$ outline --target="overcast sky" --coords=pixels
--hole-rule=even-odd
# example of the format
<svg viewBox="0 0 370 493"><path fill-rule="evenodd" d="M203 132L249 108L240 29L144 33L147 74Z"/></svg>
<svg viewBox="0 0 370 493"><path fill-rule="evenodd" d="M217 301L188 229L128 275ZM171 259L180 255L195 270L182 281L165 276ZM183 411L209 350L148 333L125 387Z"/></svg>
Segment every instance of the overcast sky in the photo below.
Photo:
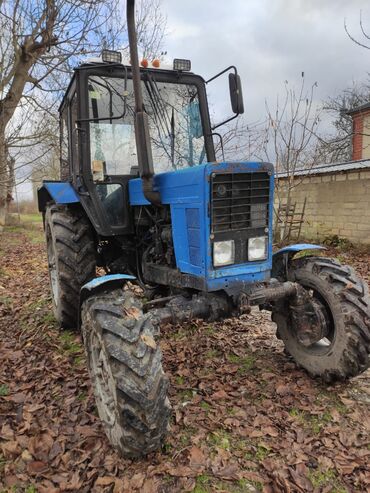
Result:
<svg viewBox="0 0 370 493"><path fill-rule="evenodd" d="M290 85L298 85L303 70L308 87L317 80L318 86L315 97L318 102L339 92L356 81L366 80L369 69L370 50L366 50L354 44L348 37L344 29L344 19L354 37L361 39L359 22L360 10L370 36L370 4L368 0L185 0L162 0L162 9L168 20L168 32L165 42L169 57L191 58L193 71L207 78L231 64L237 65L242 79L246 117L249 122L265 119L265 98L273 105L277 94L282 92L284 81L288 80ZM225 97L217 100L228 102L227 83L225 79Z"/></svg>
<svg viewBox="0 0 370 493"><path fill-rule="evenodd" d="M365 81L368 77L370 52L354 44L344 31L344 19L355 38L362 40L359 23L360 11L370 36L370 2L366 0L162 0L162 11L167 17L167 35L163 44L169 58L191 58L192 70L206 79L232 64L237 66L242 79L245 109L245 120L249 123L265 120L265 100L273 107L278 93L283 94L284 81L288 80L290 86L299 86L303 70L308 87L315 82L319 84L315 94L317 104L356 82ZM230 107L226 77L220 84L210 87L211 99L217 114L226 116ZM29 187L23 185L19 191L22 199L30 194Z"/></svg>

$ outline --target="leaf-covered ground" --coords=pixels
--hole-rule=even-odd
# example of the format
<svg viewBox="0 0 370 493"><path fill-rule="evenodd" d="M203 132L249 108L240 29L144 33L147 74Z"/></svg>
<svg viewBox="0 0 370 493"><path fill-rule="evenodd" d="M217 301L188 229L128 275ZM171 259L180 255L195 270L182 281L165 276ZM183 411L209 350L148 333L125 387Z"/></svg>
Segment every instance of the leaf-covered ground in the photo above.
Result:
<svg viewBox="0 0 370 493"><path fill-rule="evenodd" d="M270 322L268 313L255 312L238 320L234 319L215 324L195 322L185 327L164 328L162 338L165 368L171 379L170 396L174 411L170 433L162 451L138 461L122 460L110 447L97 417L80 337L70 332L58 332L52 315L45 252L41 227L28 225L27 229L13 228L0 237L0 492L54 493L62 491L170 493L192 491L197 493L216 492L363 492L370 491L369 405L370 399L369 372L347 383L330 386L312 380L284 355L282 345L274 336L274 325ZM353 265L369 280L369 254L339 253L333 250L332 254Z"/></svg>

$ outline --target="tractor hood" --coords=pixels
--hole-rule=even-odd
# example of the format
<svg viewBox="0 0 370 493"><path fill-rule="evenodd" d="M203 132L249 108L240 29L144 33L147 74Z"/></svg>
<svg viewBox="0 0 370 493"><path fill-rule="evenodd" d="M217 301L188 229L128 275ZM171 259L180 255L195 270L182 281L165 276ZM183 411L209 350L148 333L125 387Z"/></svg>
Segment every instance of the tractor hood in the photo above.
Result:
<svg viewBox="0 0 370 493"><path fill-rule="evenodd" d="M209 163L192 167L158 174L154 176L154 190L160 193L162 204L170 206L173 238L177 267L180 272L206 278L206 289L211 291L222 288L228 280L253 282L257 280L263 280L269 277L272 263L271 243L273 190L273 166L268 163L244 162L224 162L220 163ZM216 241L233 240L235 244L235 263L224 267L213 267L213 248ZM268 254L265 260L257 262L248 262L247 248L248 238L262 235L268 237ZM129 198L131 206L151 205L143 195L141 179L137 178L129 181ZM266 209L266 224L249 224L251 215L250 202L255 200L264 202ZM225 198L216 198L214 187L223 185L222 191L226 190ZM263 182L265 189L261 188Z"/></svg>

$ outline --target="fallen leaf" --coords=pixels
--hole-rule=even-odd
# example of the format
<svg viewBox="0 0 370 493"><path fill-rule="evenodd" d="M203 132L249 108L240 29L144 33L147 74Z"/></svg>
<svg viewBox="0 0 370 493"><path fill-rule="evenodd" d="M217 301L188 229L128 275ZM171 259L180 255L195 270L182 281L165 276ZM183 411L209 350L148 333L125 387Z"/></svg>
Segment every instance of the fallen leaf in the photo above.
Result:
<svg viewBox="0 0 370 493"><path fill-rule="evenodd" d="M231 464L219 470L214 470L213 468L213 472L215 476L225 480L237 480L241 479L242 475L240 470L237 464Z"/></svg>
<svg viewBox="0 0 370 493"><path fill-rule="evenodd" d="M33 475L37 475L42 474L48 471L49 468L47 463L40 461L32 461L27 464L27 470L29 474Z"/></svg>
<svg viewBox="0 0 370 493"><path fill-rule="evenodd" d="M145 476L145 474L140 472L135 474L134 474L130 480L130 485L132 489L137 489L141 488L144 482Z"/></svg>
<svg viewBox="0 0 370 493"><path fill-rule="evenodd" d="M206 459L204 454L200 448L195 446L194 446L190 449L190 453L189 462L190 467L194 468L198 470L204 470Z"/></svg>
<svg viewBox="0 0 370 493"><path fill-rule="evenodd" d="M146 334L142 334L141 336L141 340L149 347L153 349L156 349L157 345L154 339L150 336Z"/></svg>
<svg viewBox="0 0 370 493"><path fill-rule="evenodd" d="M107 486L115 482L115 477L103 476L102 477L98 477L95 482L95 486Z"/></svg>
<svg viewBox="0 0 370 493"><path fill-rule="evenodd" d="M222 389L212 394L211 397L212 400L222 400L228 398L228 396L224 389Z"/></svg>

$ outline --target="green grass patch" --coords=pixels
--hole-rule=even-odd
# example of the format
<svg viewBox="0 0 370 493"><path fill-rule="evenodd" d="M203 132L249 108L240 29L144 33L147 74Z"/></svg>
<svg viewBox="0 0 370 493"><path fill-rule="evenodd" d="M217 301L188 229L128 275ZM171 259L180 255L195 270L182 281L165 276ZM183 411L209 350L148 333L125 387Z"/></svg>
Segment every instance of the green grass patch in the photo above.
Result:
<svg viewBox="0 0 370 493"><path fill-rule="evenodd" d="M49 299L45 297L40 297L40 298L34 301L28 305L28 309L33 310L38 310L48 305L49 301Z"/></svg>
<svg viewBox="0 0 370 493"><path fill-rule="evenodd" d="M219 358L221 355L220 351L216 349L211 349L207 351L206 350L205 355L204 353L205 358L210 359Z"/></svg>
<svg viewBox="0 0 370 493"><path fill-rule="evenodd" d="M236 412L236 409L233 407L228 407L227 406L226 411L229 416L235 416Z"/></svg>
<svg viewBox="0 0 370 493"><path fill-rule="evenodd" d="M212 490L209 489L211 484L211 477L205 474L202 474L196 478L196 485L193 491L193 493L208 493Z"/></svg>
<svg viewBox="0 0 370 493"><path fill-rule="evenodd" d="M239 356L233 353L231 353L227 355L227 357L228 361L239 366L238 373L240 374L244 374L248 372L254 367L255 361L255 357L251 355L241 356Z"/></svg>
<svg viewBox="0 0 370 493"><path fill-rule="evenodd" d="M214 335L216 332L213 326L208 326L203 329L204 334L210 336Z"/></svg>
<svg viewBox="0 0 370 493"><path fill-rule="evenodd" d="M207 402L205 401L201 401L200 406L203 410L208 411L210 410L212 406Z"/></svg>
<svg viewBox="0 0 370 493"><path fill-rule="evenodd" d="M0 386L0 397L4 397L9 395L9 390L7 386L8 385L3 384L1 385Z"/></svg>
<svg viewBox="0 0 370 493"><path fill-rule="evenodd" d="M8 277L9 275L6 269L5 269L1 267L0 268L0 278L4 277Z"/></svg>
<svg viewBox="0 0 370 493"><path fill-rule="evenodd" d="M4 232L11 233L16 233L23 232L23 228L22 226L18 224L19 225L9 225L4 227ZM9 239L8 237L7 239Z"/></svg>
<svg viewBox="0 0 370 493"><path fill-rule="evenodd" d="M3 470L5 466L7 461L6 460L4 456L0 453L0 472L3 471Z"/></svg>
<svg viewBox="0 0 370 493"><path fill-rule="evenodd" d="M57 322L52 312L48 312L44 314L41 321L42 321L42 323L55 327L56 327L57 323Z"/></svg>
<svg viewBox="0 0 370 493"><path fill-rule="evenodd" d="M33 244L40 244L45 242L45 239L44 232L38 228L36 229L28 229L25 231L28 238Z"/></svg>
<svg viewBox="0 0 370 493"><path fill-rule="evenodd" d="M183 447L186 447L190 445L192 436L196 434L197 430L193 427L189 426L187 426L182 429L182 432L179 438L180 445Z"/></svg>
<svg viewBox="0 0 370 493"><path fill-rule="evenodd" d="M299 423L307 429L315 434L319 434L322 428L332 421L332 417L329 411L326 411L322 414L318 415L314 415L296 408L292 408L289 413L292 417L296 418Z"/></svg>
<svg viewBox="0 0 370 493"><path fill-rule="evenodd" d="M183 385L185 384L185 380L183 376L177 376L175 380L176 384L179 385Z"/></svg>
<svg viewBox="0 0 370 493"><path fill-rule="evenodd" d="M86 359L85 361L85 356L83 355L79 355L74 357L74 363L77 367L78 366L85 363Z"/></svg>
<svg viewBox="0 0 370 493"><path fill-rule="evenodd" d="M262 483L251 481L245 479L241 479L237 481L226 481L218 480L206 474L202 474L196 478L196 485L194 489L193 488L193 493L215 493L218 491L222 491L230 493L246 493L251 491L251 485L258 491L262 491L263 486Z"/></svg>
<svg viewBox="0 0 370 493"><path fill-rule="evenodd" d="M308 477L312 484L315 489L321 489L325 487L332 487L329 493L347 493L348 491L340 482L337 476L336 471L331 469L326 470L318 469L308 471Z"/></svg>
<svg viewBox="0 0 370 493"><path fill-rule="evenodd" d="M226 450L230 450L232 439L231 434L226 431L220 428L217 432L213 432L208 435L207 440L212 447L215 447L220 448Z"/></svg>
<svg viewBox="0 0 370 493"><path fill-rule="evenodd" d="M25 493L37 493L38 491L35 485L30 485L25 488Z"/></svg>
<svg viewBox="0 0 370 493"><path fill-rule="evenodd" d="M70 331L63 331L59 336L61 344L61 352L67 355L73 359L73 364L80 364L83 360L83 354L81 354L83 351L83 346L78 341L74 333Z"/></svg>
<svg viewBox="0 0 370 493"><path fill-rule="evenodd" d="M180 397L183 402L190 401L192 400L196 392L190 389L185 389L187 390L182 390L179 394Z"/></svg>
<svg viewBox="0 0 370 493"><path fill-rule="evenodd" d="M186 331L181 327L176 330L177 329L172 329L167 333L167 337L170 337L168 338L176 341L184 339L186 336Z"/></svg>
<svg viewBox="0 0 370 493"><path fill-rule="evenodd" d="M8 308L10 308L12 304L12 298L8 296L0 296L0 305L2 305ZM1 270L0 272L0 278L1 276Z"/></svg>
<svg viewBox="0 0 370 493"><path fill-rule="evenodd" d="M42 221L42 215L39 213L33 213L31 214L22 214L20 215L20 219L22 223L41 223Z"/></svg>
<svg viewBox="0 0 370 493"><path fill-rule="evenodd" d="M333 408L337 410L341 415L346 415L349 411L347 407L343 403L340 399L337 393L331 392L325 389L321 391L320 391L315 400L316 405L317 404L325 404L328 408L328 405Z"/></svg>
<svg viewBox="0 0 370 493"><path fill-rule="evenodd" d="M87 394L86 392L82 392L78 395L77 399L82 402L86 400L87 398Z"/></svg>
<svg viewBox="0 0 370 493"><path fill-rule="evenodd" d="M247 448L249 445L249 451L248 451L244 454L244 458L251 461L261 462L271 454L271 448L269 447L265 444L259 443L256 445L251 445L246 442L244 442L242 446L240 443L239 447L241 450Z"/></svg>
<svg viewBox="0 0 370 493"><path fill-rule="evenodd" d="M60 340L62 344L62 348L67 352L73 354L78 353L82 350L82 346L78 341L77 343L76 337L73 332L69 331L65 330L67 331L63 331L60 335Z"/></svg>
<svg viewBox="0 0 370 493"><path fill-rule="evenodd" d="M254 453L255 459L257 459L259 461L263 461L271 453L271 449L266 445L259 444L256 446L255 455Z"/></svg>

